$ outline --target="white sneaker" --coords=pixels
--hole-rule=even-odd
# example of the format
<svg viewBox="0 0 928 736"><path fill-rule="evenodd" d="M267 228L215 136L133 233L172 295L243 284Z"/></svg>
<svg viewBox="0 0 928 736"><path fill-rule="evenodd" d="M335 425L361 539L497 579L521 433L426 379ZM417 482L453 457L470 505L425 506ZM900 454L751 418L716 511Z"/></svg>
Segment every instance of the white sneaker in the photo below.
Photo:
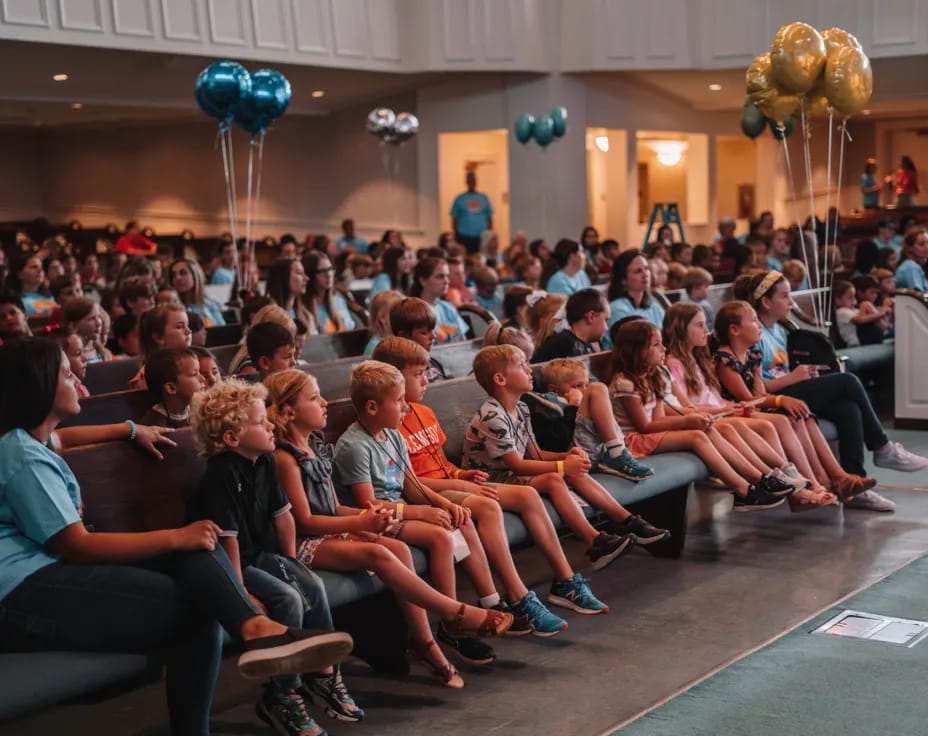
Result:
<svg viewBox="0 0 928 736"><path fill-rule="evenodd" d="M874 464L878 467L896 470L904 472L914 472L928 468L928 459L907 451L899 442L889 442L886 448L873 453Z"/></svg>
<svg viewBox="0 0 928 736"><path fill-rule="evenodd" d="M775 469L771 474L777 479L791 484L796 491L801 490L809 486L809 480L802 476L801 474L793 463L788 463L781 468Z"/></svg>
<svg viewBox="0 0 928 736"><path fill-rule="evenodd" d="M845 508L848 508L881 512L891 512L895 510L896 503L880 495L873 490L869 490L854 497L843 504Z"/></svg>

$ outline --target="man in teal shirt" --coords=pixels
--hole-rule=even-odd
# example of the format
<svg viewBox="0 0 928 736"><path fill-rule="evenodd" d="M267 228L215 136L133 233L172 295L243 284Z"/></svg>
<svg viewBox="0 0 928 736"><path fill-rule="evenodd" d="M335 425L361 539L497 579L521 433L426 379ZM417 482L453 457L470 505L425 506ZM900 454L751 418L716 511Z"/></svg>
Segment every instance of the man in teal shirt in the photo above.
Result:
<svg viewBox="0 0 928 736"><path fill-rule="evenodd" d="M488 198L485 194L476 191L476 177L473 171L469 171L466 176L467 191L456 197L451 208L450 213L452 220L452 229L455 234L455 239L466 248L468 253L475 253L479 251L481 234L486 230L492 230L492 216L494 212Z"/></svg>

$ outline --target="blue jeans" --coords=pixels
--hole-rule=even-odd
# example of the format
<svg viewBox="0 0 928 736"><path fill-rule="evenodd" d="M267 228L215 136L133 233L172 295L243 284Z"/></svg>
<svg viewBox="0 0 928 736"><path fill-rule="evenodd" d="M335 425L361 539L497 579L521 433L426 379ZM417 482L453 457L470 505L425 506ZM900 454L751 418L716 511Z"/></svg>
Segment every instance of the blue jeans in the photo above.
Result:
<svg viewBox="0 0 928 736"><path fill-rule="evenodd" d="M219 547L213 552L206 551L168 554L137 565L90 565L55 563L36 571L0 601L0 652L71 651L138 653L164 652L167 666L166 689L171 731L176 736L209 736L209 711L222 651L222 627L237 639L243 622L259 613L242 587L226 554Z"/></svg>
<svg viewBox="0 0 928 736"><path fill-rule="evenodd" d="M272 553L261 552L253 564L242 568L242 575L246 589L266 606L270 618L288 627L318 629L330 631L334 628L324 585L318 576L296 560ZM296 689L302 684L298 674L274 677L275 684L282 689Z"/></svg>

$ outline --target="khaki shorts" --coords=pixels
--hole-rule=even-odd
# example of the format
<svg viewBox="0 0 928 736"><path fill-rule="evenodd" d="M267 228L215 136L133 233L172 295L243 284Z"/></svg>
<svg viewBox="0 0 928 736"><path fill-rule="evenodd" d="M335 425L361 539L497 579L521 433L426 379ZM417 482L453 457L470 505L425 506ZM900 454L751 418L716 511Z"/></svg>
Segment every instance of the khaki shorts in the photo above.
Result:
<svg viewBox="0 0 928 736"><path fill-rule="evenodd" d="M453 490L447 490L439 492L439 495L457 505L463 506L466 499L474 494L465 491Z"/></svg>

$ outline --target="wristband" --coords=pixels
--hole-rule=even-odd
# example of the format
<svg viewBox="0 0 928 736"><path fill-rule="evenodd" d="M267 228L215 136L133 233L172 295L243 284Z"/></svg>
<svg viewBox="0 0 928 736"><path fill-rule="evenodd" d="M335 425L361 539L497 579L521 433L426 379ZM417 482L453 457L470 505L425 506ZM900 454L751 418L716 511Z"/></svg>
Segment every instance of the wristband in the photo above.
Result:
<svg viewBox="0 0 928 736"><path fill-rule="evenodd" d="M396 506L396 521L402 521L404 517L404 513L405 503L398 503Z"/></svg>
<svg viewBox="0 0 928 736"><path fill-rule="evenodd" d="M360 510L359 516L362 516L367 513L369 509L365 509L367 508Z"/></svg>
<svg viewBox="0 0 928 736"><path fill-rule="evenodd" d="M451 477L454 479L459 479L461 475L462 471L461 469L457 468L455 468L452 472Z"/></svg>
<svg viewBox="0 0 928 736"><path fill-rule="evenodd" d="M128 437L128 441L135 441L137 434L137 430L136 423L132 420L125 420L124 423L128 424L130 428L130 433Z"/></svg>
<svg viewBox="0 0 928 736"><path fill-rule="evenodd" d="M564 473L564 462L563 460L560 460L556 461L556 472L559 474L563 475Z"/></svg>
<svg viewBox="0 0 928 736"><path fill-rule="evenodd" d="M783 395L777 395L775 401L775 406L779 409L782 405L783 399Z"/></svg>

